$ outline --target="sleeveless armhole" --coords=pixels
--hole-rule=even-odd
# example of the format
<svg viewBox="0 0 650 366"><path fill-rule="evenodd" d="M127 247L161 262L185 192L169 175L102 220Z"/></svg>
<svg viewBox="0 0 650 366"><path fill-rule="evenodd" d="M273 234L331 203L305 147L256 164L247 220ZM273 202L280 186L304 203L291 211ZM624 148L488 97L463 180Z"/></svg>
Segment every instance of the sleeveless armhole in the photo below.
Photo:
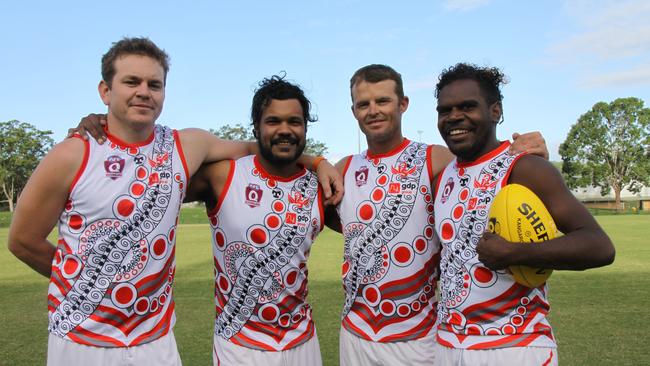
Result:
<svg viewBox="0 0 650 366"><path fill-rule="evenodd" d="M438 175L437 179L435 183L433 195L434 199L434 203L436 201L437 197L437 195L442 178L448 166L446 166Z"/></svg>
<svg viewBox="0 0 650 366"><path fill-rule="evenodd" d="M174 129L173 132L176 148L177 146L178 153L184 169L186 182L185 187L185 193L187 193L187 187L189 187L190 176L189 173L184 153L178 132L178 131Z"/></svg>
<svg viewBox="0 0 650 366"><path fill-rule="evenodd" d="M318 209L320 216L319 223L320 221L320 228L319 233L320 231L321 233L324 228L324 223L325 217L323 204L322 199L322 193L323 193L321 185L319 183L318 188L317 199Z"/></svg>
<svg viewBox="0 0 650 366"><path fill-rule="evenodd" d="M350 165L353 155L351 155L347 157L347 162L346 162L343 170L343 174L342 175L344 179Z"/></svg>
<svg viewBox="0 0 650 366"><path fill-rule="evenodd" d="M70 186L68 195L71 194L78 181L85 170L89 159L89 141L83 139L80 135L76 134L71 137L73 138L77 138L81 139L84 144L84 153L82 163L77 172Z"/></svg>
<svg viewBox="0 0 650 366"><path fill-rule="evenodd" d="M234 159L229 161L230 166L230 170L222 191L220 195L216 197L217 203L215 207L209 211L207 215L210 217L216 215L219 211L224 199L226 197L233 179L235 171L235 163Z"/></svg>
<svg viewBox="0 0 650 366"><path fill-rule="evenodd" d="M517 155L508 168L507 172L503 179L501 183L501 187L503 187L508 184L509 184L510 175L515 165L522 156L527 155L525 152L518 155Z"/></svg>
<svg viewBox="0 0 650 366"><path fill-rule="evenodd" d="M432 149L433 145L428 145L427 148L426 153L426 157L427 169L429 176L430 184L433 184L434 176L433 177L432 164Z"/></svg>

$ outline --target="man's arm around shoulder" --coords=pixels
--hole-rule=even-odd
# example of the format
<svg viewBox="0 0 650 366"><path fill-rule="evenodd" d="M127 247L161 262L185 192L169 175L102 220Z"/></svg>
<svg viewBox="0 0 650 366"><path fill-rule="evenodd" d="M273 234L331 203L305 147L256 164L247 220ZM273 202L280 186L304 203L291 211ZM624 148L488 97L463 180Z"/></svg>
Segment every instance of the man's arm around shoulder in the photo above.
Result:
<svg viewBox="0 0 650 366"><path fill-rule="evenodd" d="M44 276L49 277L51 273L51 264L56 248L46 239L54 227L67 201L70 187L82 164L84 158L85 144L80 138L69 138L58 144L45 156L31 176L20 195L12 221L9 234L8 248L14 255Z"/></svg>

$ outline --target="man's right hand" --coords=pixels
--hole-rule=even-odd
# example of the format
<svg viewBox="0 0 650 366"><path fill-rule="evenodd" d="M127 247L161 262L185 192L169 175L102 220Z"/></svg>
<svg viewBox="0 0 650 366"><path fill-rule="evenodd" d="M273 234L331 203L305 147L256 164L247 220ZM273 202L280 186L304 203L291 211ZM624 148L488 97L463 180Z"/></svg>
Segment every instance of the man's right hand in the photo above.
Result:
<svg viewBox="0 0 650 366"><path fill-rule="evenodd" d="M71 137L75 134L79 134L84 140L87 140L89 135L96 139L99 144L103 144L103 143L107 138L105 128L107 122L107 118L105 114L90 114L81 120L76 128L69 128L67 137Z"/></svg>

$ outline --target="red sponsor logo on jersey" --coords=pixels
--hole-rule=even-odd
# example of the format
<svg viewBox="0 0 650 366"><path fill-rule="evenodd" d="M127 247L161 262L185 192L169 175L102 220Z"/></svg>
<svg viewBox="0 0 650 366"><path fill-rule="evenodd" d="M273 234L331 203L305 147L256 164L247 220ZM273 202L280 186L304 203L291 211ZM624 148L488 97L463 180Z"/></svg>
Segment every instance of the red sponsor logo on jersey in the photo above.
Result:
<svg viewBox="0 0 650 366"><path fill-rule="evenodd" d="M122 174L125 164L125 160L118 156L114 155L108 157L104 162L104 167L106 172L106 176L114 180L122 176Z"/></svg>
<svg viewBox="0 0 650 366"><path fill-rule="evenodd" d="M389 194L399 194L401 191L401 184L397 182L394 182L389 184L389 191L388 189Z"/></svg>
<svg viewBox="0 0 650 366"><path fill-rule="evenodd" d="M468 209L470 210L474 210L476 207L478 199L475 197L471 198L470 198L468 202Z"/></svg>
<svg viewBox="0 0 650 366"><path fill-rule="evenodd" d="M365 166L361 166L360 169L355 172L355 177L356 185L359 187L366 184L367 183L368 175L368 168Z"/></svg>
<svg viewBox="0 0 650 366"><path fill-rule="evenodd" d="M302 209L303 206L308 204L309 203L309 199L302 196L301 193L296 191L292 194L288 194L288 199L290 204L293 204L299 208Z"/></svg>
<svg viewBox="0 0 650 366"><path fill-rule="evenodd" d="M454 179L450 177L447 181L443 189L442 194L441 201L444 205L450 196L455 184L453 180Z"/></svg>
<svg viewBox="0 0 650 366"><path fill-rule="evenodd" d="M259 207L263 192L259 185L250 183L245 190L245 203L252 208L255 207Z"/></svg>
<svg viewBox="0 0 650 366"><path fill-rule="evenodd" d="M285 216L285 222L288 224L295 225L297 222L297 218L296 213L292 212L287 212Z"/></svg>
<svg viewBox="0 0 650 366"><path fill-rule="evenodd" d="M399 175L405 177L412 174L416 172L416 167L408 168L408 166L406 162L401 162L395 167L391 167L391 173Z"/></svg>
<svg viewBox="0 0 650 366"><path fill-rule="evenodd" d="M474 180L474 188L477 188L484 191L496 188L497 182L493 177L491 174L483 174L479 182L478 178Z"/></svg>
<svg viewBox="0 0 650 366"><path fill-rule="evenodd" d="M153 172L149 177L148 183L150 186L156 184L160 182L159 174L157 172Z"/></svg>
<svg viewBox="0 0 650 366"><path fill-rule="evenodd" d="M148 159L149 165L153 168L155 168L159 166L164 164L168 159L169 158L169 154L166 152L164 155L160 156L155 156L153 160L149 158Z"/></svg>

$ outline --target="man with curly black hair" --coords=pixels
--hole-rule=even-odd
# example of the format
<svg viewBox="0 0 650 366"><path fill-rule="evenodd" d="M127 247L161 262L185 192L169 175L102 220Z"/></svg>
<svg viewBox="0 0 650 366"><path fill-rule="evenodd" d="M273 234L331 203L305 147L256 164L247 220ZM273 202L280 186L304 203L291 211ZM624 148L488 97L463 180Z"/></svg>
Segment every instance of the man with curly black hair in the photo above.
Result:
<svg viewBox="0 0 650 366"><path fill-rule="evenodd" d="M549 307L546 284L531 289L516 282L506 269L512 265L524 265L536 268L579 270L611 264L615 250L609 239L583 205L578 202L565 185L557 169L544 159L533 155L513 154L508 149L511 143L497 139L496 128L503 117L500 87L506 78L498 68L484 68L469 64L460 63L443 72L436 87L438 119L438 128L447 145L457 157L436 177L434 209L436 231L442 246L440 261L440 292L436 354L436 365L557 365L556 342L547 318ZM535 193L547 207L557 226L566 235L535 245L513 245L494 233L485 233L488 213L495 196L504 185L514 183L523 185Z"/></svg>
<svg viewBox="0 0 650 366"><path fill-rule="evenodd" d="M251 113L253 132L259 147L259 153L241 158L235 161L225 161L203 166L191 182L187 200L201 200L205 202L211 224L215 270L215 302L217 311L214 336L213 359L215 365L285 366L322 365L320 351L311 309L307 301L307 261L313 241L322 228L325 221L321 190L315 175L296 162L305 147L307 124L317 119L310 112L311 104L300 87L279 76L273 76L260 82L253 98Z"/></svg>

